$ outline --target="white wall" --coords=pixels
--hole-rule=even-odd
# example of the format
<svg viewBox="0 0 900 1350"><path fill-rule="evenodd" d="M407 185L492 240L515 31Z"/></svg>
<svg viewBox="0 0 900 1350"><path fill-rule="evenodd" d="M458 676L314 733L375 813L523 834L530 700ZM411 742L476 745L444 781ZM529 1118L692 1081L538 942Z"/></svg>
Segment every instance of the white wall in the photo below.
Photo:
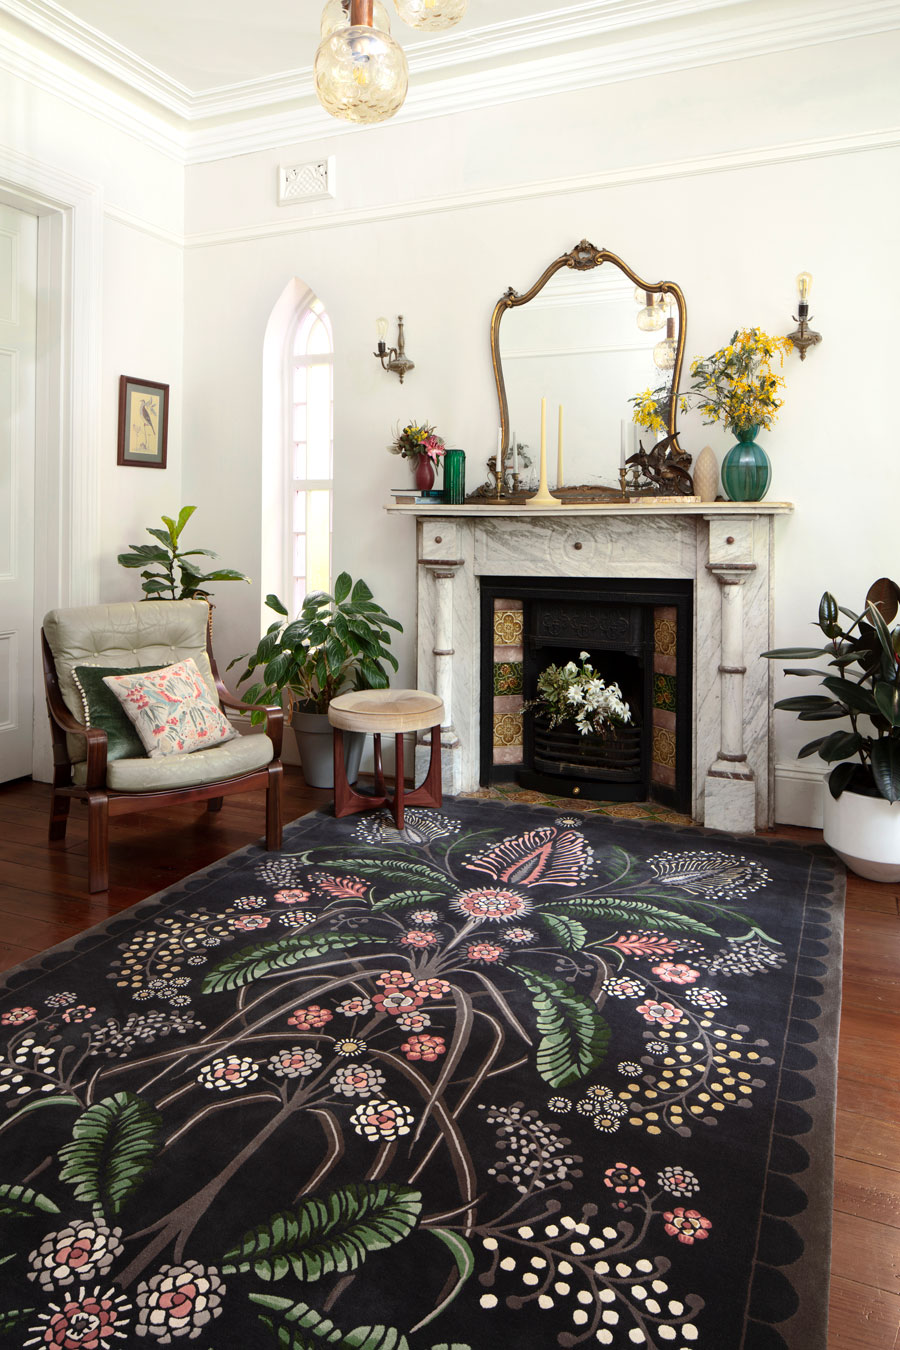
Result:
<svg viewBox="0 0 900 1350"><path fill-rule="evenodd" d="M795 300L794 277L803 268L814 273L812 313L825 341L804 361L788 360L785 408L765 440L775 466L770 497L795 501L796 515L779 522L776 557L778 641L806 643L819 594L827 586L849 605L858 605L870 580L895 568L892 515L900 481L900 457L893 454L884 407L894 383L894 249L900 134L897 81L898 34L889 34L429 120L195 166L187 170L186 211L184 487L187 498L204 505L204 539L256 579L260 569L260 395L262 338L270 311L289 277L297 275L323 299L334 320L336 347L335 564L369 580L378 599L405 624L400 680L414 681L414 526L383 513L388 488L406 479L407 467L384 452L396 423L412 416L433 420L448 442L467 449L470 487L495 443L498 418L487 336L493 304L509 284L525 290L549 261L584 237L618 252L643 275L680 282L688 302L687 358L722 346L737 325L789 332ZM337 155L339 198L285 209L275 205L276 168L326 153ZM414 370L402 387L372 359L375 315L404 313ZM243 651L255 634L258 595L222 595L217 626L220 646ZM777 759L789 766L807 735L793 717L777 715ZM681 443L696 454L707 440L722 455L731 439L693 419L685 420ZM784 792L785 814L814 813L814 795L804 779L800 807Z"/></svg>

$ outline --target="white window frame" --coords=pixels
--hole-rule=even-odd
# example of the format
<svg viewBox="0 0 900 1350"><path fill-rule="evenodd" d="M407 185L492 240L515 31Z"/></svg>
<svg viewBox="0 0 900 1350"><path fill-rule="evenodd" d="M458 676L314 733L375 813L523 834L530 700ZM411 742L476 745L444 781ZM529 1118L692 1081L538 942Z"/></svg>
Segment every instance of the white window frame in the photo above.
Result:
<svg viewBox="0 0 900 1350"><path fill-rule="evenodd" d="M299 578L295 572L296 542L301 533L295 529L295 501L297 492L324 491L328 492L328 551L325 589L331 590L332 566L334 486L334 344L331 320L323 303L311 293L298 310L288 330L284 351L284 412L283 443L285 448L286 526L285 552L286 604L293 618L298 613L303 597L309 590L309 556L306 552L303 592L298 591ZM295 408L295 372L300 368L325 364L330 367L329 432L329 477L295 477L296 442L294 436ZM295 352L298 337L312 314L323 324L329 339L328 353ZM308 533L304 532L306 540L304 547L309 548ZM310 326L311 331L316 325L315 320Z"/></svg>

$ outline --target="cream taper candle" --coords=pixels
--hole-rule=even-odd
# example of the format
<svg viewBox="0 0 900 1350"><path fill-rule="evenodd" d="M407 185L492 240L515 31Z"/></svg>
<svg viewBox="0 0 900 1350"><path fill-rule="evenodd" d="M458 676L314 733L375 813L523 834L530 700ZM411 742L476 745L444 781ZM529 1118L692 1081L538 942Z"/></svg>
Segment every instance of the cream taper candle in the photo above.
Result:
<svg viewBox="0 0 900 1350"><path fill-rule="evenodd" d="M557 467L557 490L561 489L563 485L564 477L563 426L563 405L560 404L558 410L558 444Z"/></svg>

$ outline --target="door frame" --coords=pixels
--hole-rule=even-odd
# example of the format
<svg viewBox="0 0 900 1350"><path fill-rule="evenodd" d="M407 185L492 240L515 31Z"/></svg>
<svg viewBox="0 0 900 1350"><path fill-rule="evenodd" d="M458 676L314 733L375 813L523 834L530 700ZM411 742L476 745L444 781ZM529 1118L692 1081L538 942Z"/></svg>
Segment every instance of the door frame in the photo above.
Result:
<svg viewBox="0 0 900 1350"><path fill-rule="evenodd" d="M35 463L34 669L33 776L46 781L51 777L52 755L44 702L39 646L40 618L53 607L96 603L99 597L100 553L101 335L103 206L102 188L56 167L0 146L0 201L38 217Z"/></svg>

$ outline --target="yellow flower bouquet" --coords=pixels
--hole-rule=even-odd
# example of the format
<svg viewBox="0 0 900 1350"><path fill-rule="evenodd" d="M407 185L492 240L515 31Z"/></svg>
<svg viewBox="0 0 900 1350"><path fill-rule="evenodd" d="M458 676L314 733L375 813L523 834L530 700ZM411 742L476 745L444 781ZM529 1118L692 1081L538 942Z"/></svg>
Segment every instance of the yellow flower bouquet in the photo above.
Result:
<svg viewBox="0 0 900 1350"><path fill-rule="evenodd" d="M694 382L681 398L681 409L685 413L693 403L701 412L705 425L721 421L737 438L754 428L767 429L771 427L783 402L778 393L784 384L784 377L773 370L772 364L776 356L782 368L784 356L794 346L788 337L771 337L758 328L736 330L728 345L705 359L697 358L689 369Z"/></svg>

